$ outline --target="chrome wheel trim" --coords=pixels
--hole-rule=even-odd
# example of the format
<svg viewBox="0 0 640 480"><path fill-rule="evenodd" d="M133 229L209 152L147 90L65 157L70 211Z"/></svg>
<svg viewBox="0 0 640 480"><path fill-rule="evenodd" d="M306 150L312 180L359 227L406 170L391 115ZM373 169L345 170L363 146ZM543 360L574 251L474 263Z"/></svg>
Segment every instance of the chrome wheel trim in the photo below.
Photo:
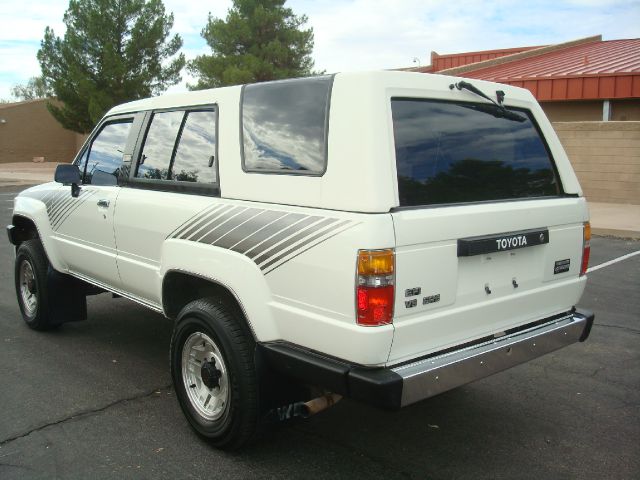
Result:
<svg viewBox="0 0 640 480"><path fill-rule="evenodd" d="M183 345L181 358L182 362L182 378L187 395L191 404L198 414L208 421L215 421L223 416L229 404L229 397L228 372L220 350L213 340L207 335L201 332L194 332L186 340ZM218 380L219 386L209 388L204 382L202 376L202 367L205 362L215 362L215 367L219 372L220 376Z"/></svg>
<svg viewBox="0 0 640 480"><path fill-rule="evenodd" d="M20 294L22 299L22 303L26 312L29 316L33 316L36 313L38 304L36 284L32 264L27 260L23 260L20 266L19 277Z"/></svg>

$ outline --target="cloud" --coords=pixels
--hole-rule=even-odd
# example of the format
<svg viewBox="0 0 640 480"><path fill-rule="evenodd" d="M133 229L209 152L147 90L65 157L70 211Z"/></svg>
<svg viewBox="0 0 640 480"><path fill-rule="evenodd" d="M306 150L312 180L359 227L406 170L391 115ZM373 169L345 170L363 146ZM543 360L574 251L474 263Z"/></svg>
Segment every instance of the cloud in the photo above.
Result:
<svg viewBox="0 0 640 480"><path fill-rule="evenodd" d="M64 32L64 25L62 21L63 14L68 5L68 1L54 0L45 1L39 0L25 2L9 1L0 3L0 16L3 20L0 32L0 41L34 41L39 43L43 36L46 26L51 26L58 35Z"/></svg>
<svg viewBox="0 0 640 480"><path fill-rule="evenodd" d="M640 3L616 0L571 2L546 1L525 3L502 0L490 2L473 0L462 2L446 2L434 0L353 0L349 1L308 3L301 1L291 1L297 13L303 12L306 5L310 25L314 27L316 68L337 71L392 68L412 65L412 59L417 56L423 66L430 63L429 52L449 53L556 43L602 33L605 39L640 36Z"/></svg>
<svg viewBox="0 0 640 480"><path fill-rule="evenodd" d="M507 0L454 2L441 0L289 0L286 5L298 15L307 14L315 35L314 57L316 68L328 72L394 68L412 66L413 57L418 57L422 66L430 64L430 52L450 53L522 46L552 44L598 34L607 39L640 37L640 2L629 0L543 0L535 2L519 2ZM0 6L0 16L3 20L3 27L0 31L0 52L3 67L0 73L0 98L8 98L10 78L22 83L40 72L35 57L45 26L51 25L59 36L65 32L62 17L69 3L65 0L32 0L28 2L3 2ZM201 2L185 0L165 0L166 11L174 14L174 33L179 33L184 39L183 51L188 59L211 51L199 35L210 12L216 17L225 18L232 1ZM184 91L186 82L195 82L185 71L181 85L172 87L170 91ZM17 42L33 42L29 48Z"/></svg>

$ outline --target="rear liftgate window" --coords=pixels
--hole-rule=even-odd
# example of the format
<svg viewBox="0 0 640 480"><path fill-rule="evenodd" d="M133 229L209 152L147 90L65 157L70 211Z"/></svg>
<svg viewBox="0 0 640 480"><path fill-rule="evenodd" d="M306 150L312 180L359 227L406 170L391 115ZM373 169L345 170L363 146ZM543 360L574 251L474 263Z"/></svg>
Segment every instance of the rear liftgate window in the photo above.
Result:
<svg viewBox="0 0 640 480"><path fill-rule="evenodd" d="M411 99L392 99L392 107L400 206L413 206L502 200L559 195L559 188L552 162L547 149L528 112L518 109L523 121L501 117L499 108L485 104L430 101Z"/></svg>
<svg viewBox="0 0 640 480"><path fill-rule="evenodd" d="M320 76L308 78L248 85L243 90L242 108L243 168L250 172L315 175L322 175L326 167L326 148L328 107L333 76Z"/></svg>

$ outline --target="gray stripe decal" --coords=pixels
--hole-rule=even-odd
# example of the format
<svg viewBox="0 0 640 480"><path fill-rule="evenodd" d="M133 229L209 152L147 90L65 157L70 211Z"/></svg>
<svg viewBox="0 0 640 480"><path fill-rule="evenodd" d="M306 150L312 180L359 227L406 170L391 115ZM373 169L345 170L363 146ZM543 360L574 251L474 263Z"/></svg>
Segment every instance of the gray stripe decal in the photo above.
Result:
<svg viewBox="0 0 640 480"><path fill-rule="evenodd" d="M291 227L276 235L260 246L260 253L264 253L258 257L257 254L251 256L257 264L262 263L285 248L290 246L297 241L310 235L321 229L328 224L335 223L335 219L325 219L319 222L307 229L303 228L322 219L322 217L309 217ZM268 248L286 238L286 240L267 252ZM264 244L267 246L263 248Z"/></svg>
<svg viewBox="0 0 640 480"><path fill-rule="evenodd" d="M61 209L56 213L51 215L50 218L50 222L53 228L55 229L56 225L58 222L71 207L78 204L77 200L76 203L69 202L68 207L69 208L65 207L65 209Z"/></svg>
<svg viewBox="0 0 640 480"><path fill-rule="evenodd" d="M68 191L63 193L58 193L55 200L51 204L48 210L48 214L51 222L54 218L59 212L60 212L68 205L72 203L75 199Z"/></svg>
<svg viewBox="0 0 640 480"><path fill-rule="evenodd" d="M279 231L274 235L247 253L248 256L253 259L268 250L275 245L293 235L323 218L318 216L307 216L302 219Z"/></svg>
<svg viewBox="0 0 640 480"><path fill-rule="evenodd" d="M311 242L322 237L328 233L332 232L344 225L351 223L347 220L345 220L336 225L324 230L319 233L308 238L294 247L278 256L274 258L265 264L260 266L263 271L280 260L284 258L288 255L298 250L302 247L309 244Z"/></svg>
<svg viewBox="0 0 640 480"><path fill-rule="evenodd" d="M217 240L231 231L246 221L260 211L259 209L249 208L237 213L227 221L210 231L203 237L199 241L203 243L213 244Z"/></svg>
<svg viewBox="0 0 640 480"><path fill-rule="evenodd" d="M59 203L63 201L65 197L58 192L51 198L51 199L46 202L46 206L48 215L51 215L52 211L57 207Z"/></svg>
<svg viewBox="0 0 640 480"><path fill-rule="evenodd" d="M183 233L178 237L181 239L189 239L210 223L216 218L224 212L229 210L232 207L228 205L222 205L221 208L215 210L208 214L203 218L192 225Z"/></svg>
<svg viewBox="0 0 640 480"><path fill-rule="evenodd" d="M287 215L285 212L273 211L267 211L260 222L261 226L256 225L257 229L252 229L246 237L240 239L234 244L228 248L239 253L244 253L249 245L260 235L262 231L266 230L277 221Z"/></svg>
<svg viewBox="0 0 640 480"><path fill-rule="evenodd" d="M274 219L274 213L280 213L278 212L260 210L259 213L243 223L223 236L217 239L213 244L220 247L229 249L242 240L253 233L258 229L263 227L268 223Z"/></svg>
<svg viewBox="0 0 640 480"><path fill-rule="evenodd" d="M72 197L70 193L66 192L62 193L60 200L56 204L51 210L51 218L58 217L63 211L68 209L70 205L74 204L78 202L82 203L95 192L95 190L83 189L80 193L78 197Z"/></svg>
<svg viewBox="0 0 640 480"><path fill-rule="evenodd" d="M166 238L171 238L180 236L186 229L194 223L198 221L206 215L211 212L221 207L221 205L213 205L208 207L192 216L173 230Z"/></svg>
<svg viewBox="0 0 640 480"><path fill-rule="evenodd" d="M68 218L91 196L97 192L95 190L91 190L86 192L85 198L77 202L69 209L67 211L63 216L63 217L56 221L55 230L59 229Z"/></svg>
<svg viewBox="0 0 640 480"><path fill-rule="evenodd" d="M52 198L56 196L58 192L56 191L49 191L42 193L42 192L32 195L26 195L31 197L42 201L48 209L48 205Z"/></svg>
<svg viewBox="0 0 640 480"><path fill-rule="evenodd" d="M69 198L71 198L71 196L70 192L66 192L60 191L56 193L55 197L51 199L50 207L52 211L53 210L57 208L59 206Z"/></svg>
<svg viewBox="0 0 640 480"><path fill-rule="evenodd" d="M59 202L57 206L51 209L49 216L51 222L54 223L56 219L60 216L60 214L73 204L75 202L80 200L75 198L74 198L69 195L69 198L63 200L63 201Z"/></svg>
<svg viewBox="0 0 640 480"><path fill-rule="evenodd" d="M273 271L297 257L302 254L318 245L325 242L330 239L354 227L360 223L356 223L350 225L345 228L341 229L337 226L338 231L335 231L335 229L331 229L332 234L324 238L317 242L312 244L305 248L299 251L294 255L288 258L281 263L267 270L267 266L262 267L261 270L263 270L265 275L266 275ZM273 264L278 262L279 260L275 258L274 262L269 262ZM351 223L350 221L346 221L340 224Z"/></svg>
<svg viewBox="0 0 640 480"><path fill-rule="evenodd" d="M232 228L234 224L232 219L239 214L247 210L247 207L235 206L224 213L213 223L201 231L196 235L193 236L192 240L204 243L209 243L221 236L221 232L225 233ZM228 223L231 221L230 228Z"/></svg>
<svg viewBox="0 0 640 480"><path fill-rule="evenodd" d="M265 228L248 237L244 240L232 248L232 250L245 254L255 247L260 243L278 232L305 217L305 215L292 213L290 214L285 214L277 220L273 222Z"/></svg>
<svg viewBox="0 0 640 480"><path fill-rule="evenodd" d="M50 208L52 203L58 198L59 194L59 192L55 191L57 192L52 192L50 197L45 201L44 198L46 198L46 194L42 199L44 203L48 211Z"/></svg>

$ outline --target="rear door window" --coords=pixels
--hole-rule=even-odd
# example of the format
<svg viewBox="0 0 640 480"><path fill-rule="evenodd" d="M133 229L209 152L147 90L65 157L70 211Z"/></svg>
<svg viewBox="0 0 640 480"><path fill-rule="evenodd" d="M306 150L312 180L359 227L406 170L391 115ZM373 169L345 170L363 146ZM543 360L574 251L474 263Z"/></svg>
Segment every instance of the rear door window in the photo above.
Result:
<svg viewBox="0 0 640 480"><path fill-rule="evenodd" d="M216 115L214 111L194 111L186 113L186 117L174 160L172 166L172 179L178 181L187 181L203 183L215 183L217 179L216 170L213 166L215 159L216 131L215 132Z"/></svg>
<svg viewBox="0 0 640 480"><path fill-rule="evenodd" d="M168 180L170 176L170 162L173 153L176 140L182 121L184 115L184 111L169 111L169 112L154 113L145 141L141 157L136 175L139 178L163 180Z"/></svg>
<svg viewBox="0 0 640 480"><path fill-rule="evenodd" d="M134 177L137 181L151 182L164 189L167 185L177 187L188 185L205 188L216 188L218 183L216 159L217 135L217 112L214 106L203 108L158 112L153 113L146 134Z"/></svg>
<svg viewBox="0 0 640 480"><path fill-rule="evenodd" d="M505 200L559 195L560 189L552 158L529 112L518 109L522 122L502 117L499 108L492 105L402 98L392 100L393 123L400 206L413 206Z"/></svg>

